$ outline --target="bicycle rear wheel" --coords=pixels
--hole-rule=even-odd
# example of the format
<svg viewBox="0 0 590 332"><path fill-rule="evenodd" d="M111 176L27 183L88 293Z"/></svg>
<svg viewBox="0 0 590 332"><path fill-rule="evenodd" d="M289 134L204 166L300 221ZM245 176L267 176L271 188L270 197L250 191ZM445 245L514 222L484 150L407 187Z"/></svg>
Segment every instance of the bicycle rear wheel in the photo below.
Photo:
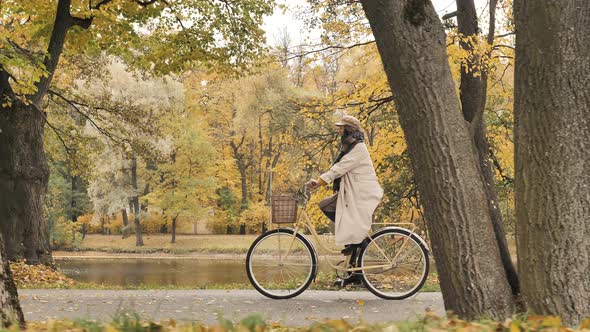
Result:
<svg viewBox="0 0 590 332"><path fill-rule="evenodd" d="M416 235L404 229L384 229L373 235L371 242L361 250L359 257L359 266L363 267L362 274L363 282L369 291L381 298L388 299L405 299L416 293L424 284L427 278L429 270L429 259L427 249Z"/></svg>
<svg viewBox="0 0 590 332"><path fill-rule="evenodd" d="M298 233L294 236L294 231L290 229L276 229L264 233L255 240L249 249L246 260L246 268L248 277L251 283L261 294L274 299L287 299L297 296L307 288L315 277L317 269L317 259L313 247L305 237Z"/></svg>

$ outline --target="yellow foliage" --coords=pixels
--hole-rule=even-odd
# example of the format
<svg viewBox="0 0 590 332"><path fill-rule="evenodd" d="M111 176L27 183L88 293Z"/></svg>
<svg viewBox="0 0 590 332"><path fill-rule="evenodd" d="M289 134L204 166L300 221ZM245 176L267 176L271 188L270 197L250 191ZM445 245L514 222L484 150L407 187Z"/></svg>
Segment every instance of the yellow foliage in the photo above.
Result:
<svg viewBox="0 0 590 332"><path fill-rule="evenodd" d="M159 213L152 211L142 216L143 218L141 221L142 231L143 231L149 234L159 233L162 227L162 225L171 223L170 221L165 219L165 217ZM130 219L130 223L132 223L133 217L131 214Z"/></svg>
<svg viewBox="0 0 590 332"><path fill-rule="evenodd" d="M227 234L228 226L229 226L235 234L238 230L238 223L225 211L218 209L215 213L212 218L208 219L207 226L214 234Z"/></svg>
<svg viewBox="0 0 590 332"><path fill-rule="evenodd" d="M262 229L262 225L269 222L270 210L263 202L259 202L250 205L247 209L242 212L240 216L240 222L245 224L247 233L260 233Z"/></svg>

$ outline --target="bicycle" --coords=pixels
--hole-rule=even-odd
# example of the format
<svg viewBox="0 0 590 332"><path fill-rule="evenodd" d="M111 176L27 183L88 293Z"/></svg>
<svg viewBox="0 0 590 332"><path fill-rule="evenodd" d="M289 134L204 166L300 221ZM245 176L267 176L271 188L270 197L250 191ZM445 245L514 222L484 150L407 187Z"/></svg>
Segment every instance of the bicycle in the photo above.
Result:
<svg viewBox="0 0 590 332"><path fill-rule="evenodd" d="M428 246L422 238L414 232L415 226L409 223L375 223L379 225L394 225L380 228L365 239L354 262L350 261L352 256L347 256L343 262L333 264L330 255L343 255L338 251L332 250L322 241L306 211L309 195L308 188L304 187L300 213L297 218L298 202L293 196L283 195L271 195L271 222L280 226L261 234L249 248L246 259L246 268L248 277L254 288L267 297L274 299L286 299L295 297L305 291L316 277L318 269L318 253L313 244L303 233L306 228L319 246L331 267L336 270L337 275L349 277L359 275L365 287L374 294L382 299L399 300L407 298L419 291L426 281L430 267ZM294 223L293 227L279 227L286 223ZM412 225L411 230L399 226L403 225Z"/></svg>

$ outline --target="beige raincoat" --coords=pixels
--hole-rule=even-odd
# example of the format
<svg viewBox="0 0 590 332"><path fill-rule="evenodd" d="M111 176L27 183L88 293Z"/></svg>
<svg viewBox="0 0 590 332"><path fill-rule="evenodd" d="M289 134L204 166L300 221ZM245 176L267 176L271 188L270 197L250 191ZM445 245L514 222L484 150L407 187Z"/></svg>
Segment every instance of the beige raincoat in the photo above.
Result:
<svg viewBox="0 0 590 332"><path fill-rule="evenodd" d="M330 170L319 177L329 184L337 178L342 177L337 202L335 222L335 243L340 245L361 243L366 237L372 224L372 215L383 195L383 190L380 186L366 145L360 142L338 162L332 166Z"/></svg>

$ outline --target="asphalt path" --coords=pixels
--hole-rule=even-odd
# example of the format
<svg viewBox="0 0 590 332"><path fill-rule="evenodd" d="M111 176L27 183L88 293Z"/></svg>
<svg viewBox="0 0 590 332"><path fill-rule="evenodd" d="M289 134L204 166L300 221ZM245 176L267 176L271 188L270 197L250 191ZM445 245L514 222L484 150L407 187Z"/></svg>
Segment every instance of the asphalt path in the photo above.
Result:
<svg viewBox="0 0 590 332"><path fill-rule="evenodd" d="M274 300L266 298L254 290L78 290L56 289L23 289L18 291L25 318L29 321L43 321L51 319L86 319L102 321L109 321L116 315L122 313L136 313L144 320L161 321L172 319L187 322L198 322L209 325L217 323L222 318L237 322L248 316L258 314L268 321L290 326L308 325L314 321L343 318L352 323L360 321L375 323L416 319L427 311L432 311L440 315L444 314L442 295L438 293L419 293L409 299L397 301L379 299L367 291L307 291L292 300Z"/></svg>

